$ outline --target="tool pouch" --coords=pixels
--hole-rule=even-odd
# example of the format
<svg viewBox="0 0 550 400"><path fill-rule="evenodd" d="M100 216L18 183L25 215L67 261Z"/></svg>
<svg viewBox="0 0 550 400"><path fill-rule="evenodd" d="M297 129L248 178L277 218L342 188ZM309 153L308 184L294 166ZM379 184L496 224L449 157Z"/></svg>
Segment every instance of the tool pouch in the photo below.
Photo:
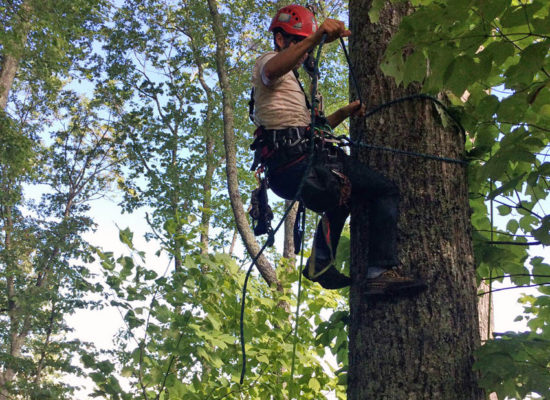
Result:
<svg viewBox="0 0 550 400"><path fill-rule="evenodd" d="M251 205L249 210L249 214L252 219L252 223L254 234L258 236L265 234L269 235L271 241L272 235L272 231L271 222L273 218L273 213L271 207L269 206L267 192L267 183L265 179L260 180L260 186L251 193Z"/></svg>
<svg viewBox="0 0 550 400"><path fill-rule="evenodd" d="M312 165L305 179L301 194L301 198L307 208L312 210L318 213L322 213L336 207L342 203L342 194L343 184L342 175L343 165L339 156L335 150L331 149L322 149L322 151L316 151Z"/></svg>

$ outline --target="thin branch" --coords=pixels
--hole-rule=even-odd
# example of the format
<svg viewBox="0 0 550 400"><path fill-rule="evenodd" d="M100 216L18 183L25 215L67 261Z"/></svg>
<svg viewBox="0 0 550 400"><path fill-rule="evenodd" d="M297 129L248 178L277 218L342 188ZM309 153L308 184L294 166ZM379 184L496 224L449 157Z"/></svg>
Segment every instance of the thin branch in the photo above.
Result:
<svg viewBox="0 0 550 400"><path fill-rule="evenodd" d="M484 241L482 242L487 244L502 245L509 245L524 246L528 246L541 245L543 244L539 241L533 242L529 242L521 243L523 242L504 241Z"/></svg>
<svg viewBox="0 0 550 400"><path fill-rule="evenodd" d="M44 366L44 362L46 357L47 351L47 347L49 346L55 320L56 310L56 304L52 300L52 308L50 313L49 324L47 328L47 332L46 337L43 348L41 352L40 359L37 366L36 375L34 380L34 384L38 384L40 380L40 376Z"/></svg>
<svg viewBox="0 0 550 400"><path fill-rule="evenodd" d="M543 282L545 283L535 284L526 285L507 287L503 288L493 289L489 291L478 293L478 296L482 296L491 293L503 291L508 290L526 288L536 287L550 285L550 282Z"/></svg>
<svg viewBox="0 0 550 400"><path fill-rule="evenodd" d="M550 278L550 275L540 274L518 273L520 274L509 274L491 277L482 278L482 280L496 280L513 277L520 277L522 276L536 278L540 277L543 278Z"/></svg>
<svg viewBox="0 0 550 400"><path fill-rule="evenodd" d="M521 235L513 234L511 233L498 230L493 230L493 231L486 229L474 229L475 233L476 232L495 233L501 235L505 235L515 237L531 238L534 236L532 235Z"/></svg>

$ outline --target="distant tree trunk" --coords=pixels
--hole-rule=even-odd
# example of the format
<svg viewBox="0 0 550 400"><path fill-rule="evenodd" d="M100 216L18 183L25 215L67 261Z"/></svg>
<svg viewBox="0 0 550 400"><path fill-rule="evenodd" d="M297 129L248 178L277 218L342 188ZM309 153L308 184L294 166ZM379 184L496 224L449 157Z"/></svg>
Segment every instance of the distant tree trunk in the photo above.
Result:
<svg viewBox="0 0 550 400"><path fill-rule="evenodd" d="M8 100L9 92L13 83L17 69L18 69L19 59L10 55L5 55L2 59L2 63L0 67L0 110L5 110Z"/></svg>
<svg viewBox="0 0 550 400"><path fill-rule="evenodd" d="M352 258L351 273L354 279L350 295L350 328L348 400L444 400L457 399L480 400L485 397L477 385L476 374L472 371L473 353L480 343L466 171L465 166L372 150L356 150L355 154L364 162L393 180L400 188L401 196L398 238L401 272L423 278L430 288L416 298L388 301L366 300L361 290L366 278L367 252L367 209L359 205L353 205L351 229ZM434 105L423 99L394 106L367 120L352 120L352 136L377 145L456 158L462 158L465 138L455 127L443 128ZM371 23L367 15L372 0L350 0L351 54L363 96L369 108L417 91L415 87L396 87L394 80L384 76L379 67L384 50L404 15L411 10L405 3L387 4L381 13L379 23Z"/></svg>
<svg viewBox="0 0 550 400"><path fill-rule="evenodd" d="M294 227L298 206L296 202L294 206L289 213L284 223L284 234L283 253L283 257L289 260L293 265L295 262L295 257L294 250L295 252L294 243ZM287 200L285 203L285 209L291 205L292 201Z"/></svg>
<svg viewBox="0 0 550 400"><path fill-rule="evenodd" d="M493 338L494 326L494 312L492 296L490 292L491 288L486 282L482 282L478 289L482 293L488 292L487 293L479 297L478 307L479 317L479 330L482 343ZM499 400L496 393L492 393L488 395L488 400Z"/></svg>
<svg viewBox="0 0 550 400"><path fill-rule="evenodd" d="M15 28L12 33L14 39L10 46L9 52L5 47L0 54L0 110L5 110L7 106L9 94L15 78L23 51L27 43L27 37L31 28L30 19L32 8L29 1L25 0L19 7L19 12L16 20L13 24ZM6 26L12 25L7 22Z"/></svg>
<svg viewBox="0 0 550 400"><path fill-rule="evenodd" d="M224 139L226 162L226 170L229 196L237 228L247 250L249 254L253 257L257 255L260 248L248 223L244 209L242 199L239 190L237 170L235 134L234 125L234 112L233 108L234 104L232 90L226 66L226 40L221 15L219 14L217 2L214 0L208 0L208 5L212 20L212 28L214 32L216 40L216 64L219 81L222 94L222 99ZM269 285L281 286L276 276L276 272L267 258L262 255L258 258L257 265L258 270L262 276Z"/></svg>
<svg viewBox="0 0 550 400"><path fill-rule="evenodd" d="M203 124L204 128L204 144L206 167L202 185L203 192L203 196L200 227L201 231L200 235L201 251L202 254L208 254L209 248L209 238L211 210L212 192L212 182L217 164L215 150L215 134L213 126L214 114L213 116L214 102L214 97L212 89L207 83L204 76L204 67L200 57L200 52L195 43L193 35L185 29L181 29L189 38L196 66L198 71L197 76L206 96L206 107L205 118Z"/></svg>

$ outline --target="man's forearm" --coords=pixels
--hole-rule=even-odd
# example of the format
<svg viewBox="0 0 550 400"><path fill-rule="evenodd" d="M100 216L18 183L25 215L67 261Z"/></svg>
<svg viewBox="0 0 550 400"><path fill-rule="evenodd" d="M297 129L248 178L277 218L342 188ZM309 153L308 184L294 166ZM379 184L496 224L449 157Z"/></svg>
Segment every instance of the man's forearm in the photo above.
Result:
<svg viewBox="0 0 550 400"><path fill-rule="evenodd" d="M330 115L326 117L328 125L332 128L335 128L342 122L350 115L349 112L346 112L346 107L343 107Z"/></svg>
<svg viewBox="0 0 550 400"><path fill-rule="evenodd" d="M265 64L263 73L269 81L273 81L289 72L297 66L307 52L318 44L319 40L317 38L318 35L312 34L294 45L280 51Z"/></svg>

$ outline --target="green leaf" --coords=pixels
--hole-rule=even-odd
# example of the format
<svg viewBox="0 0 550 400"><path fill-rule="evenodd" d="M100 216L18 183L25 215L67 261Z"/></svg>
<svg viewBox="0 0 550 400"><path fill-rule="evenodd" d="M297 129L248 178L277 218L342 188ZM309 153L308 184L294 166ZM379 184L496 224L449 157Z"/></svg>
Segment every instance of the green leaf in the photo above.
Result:
<svg viewBox="0 0 550 400"><path fill-rule="evenodd" d="M503 205L501 205L497 207L498 210L500 215L503 216L509 215L511 212L511 208L507 206Z"/></svg>
<svg viewBox="0 0 550 400"><path fill-rule="evenodd" d="M403 82L404 76L405 67L402 56L399 54L395 54L389 57L387 56L381 63L380 67L384 74L391 76L395 79L397 85Z"/></svg>
<svg viewBox="0 0 550 400"><path fill-rule="evenodd" d="M133 249L133 234L128 227L123 230L119 230L119 237L120 241L128 246L128 247Z"/></svg>
<svg viewBox="0 0 550 400"><path fill-rule="evenodd" d="M475 75L476 67L475 63L471 57L466 55L462 55L453 60L445 72L444 79L444 85L453 91L455 95L460 96L464 93L469 84L473 83L477 79Z"/></svg>
<svg viewBox="0 0 550 400"><path fill-rule="evenodd" d="M421 51L417 50L412 52L407 58L405 62L403 83L406 85L413 82L422 82L427 72L427 67L426 58Z"/></svg>
<svg viewBox="0 0 550 400"><path fill-rule="evenodd" d="M535 257L531 260L531 264L533 267L532 273L536 276L533 277L534 282L540 284L545 283L550 281L550 265L543 262L545 260L541 257ZM540 275L539 278L535 275Z"/></svg>
<svg viewBox="0 0 550 400"><path fill-rule="evenodd" d="M484 1L478 1L479 6L479 10L482 16L485 21L492 21L498 16L502 14L509 4L509 0L488 0Z"/></svg>
<svg viewBox="0 0 550 400"><path fill-rule="evenodd" d="M385 4L385 0L373 0L368 13L370 19L372 23L377 23L379 20L380 11L384 8Z"/></svg>
<svg viewBox="0 0 550 400"><path fill-rule="evenodd" d="M522 174L506 182L496 189L489 193L488 198L491 200L502 194L509 193L519 185L525 175L526 174ZM510 211L508 207L508 212L505 214L500 215L508 215ZM501 210L501 207L498 207L499 211Z"/></svg>
<svg viewBox="0 0 550 400"><path fill-rule="evenodd" d="M506 228L507 231L513 234L515 234L519 228L519 223L518 221L514 219L510 219L507 223Z"/></svg>
<svg viewBox="0 0 550 400"><path fill-rule="evenodd" d="M499 120L504 121L508 123L515 123L523 118L527 109L528 105L525 98L524 94L516 94L503 99L498 110L498 116Z"/></svg>
<svg viewBox="0 0 550 400"><path fill-rule="evenodd" d="M493 95L489 95L484 97L478 104L475 110L481 119L486 120L491 120L496 113L499 107L500 103L497 97ZM497 129L493 125L489 125L490 128Z"/></svg>
<svg viewBox="0 0 550 400"><path fill-rule="evenodd" d="M313 377L309 379L308 386L310 388L315 392L317 393L320 391L321 387L321 386L318 380L314 377Z"/></svg>
<svg viewBox="0 0 550 400"><path fill-rule="evenodd" d="M539 241L544 245L550 245L550 216L545 216L541 221L541 223L539 227L532 232L535 239Z"/></svg>

